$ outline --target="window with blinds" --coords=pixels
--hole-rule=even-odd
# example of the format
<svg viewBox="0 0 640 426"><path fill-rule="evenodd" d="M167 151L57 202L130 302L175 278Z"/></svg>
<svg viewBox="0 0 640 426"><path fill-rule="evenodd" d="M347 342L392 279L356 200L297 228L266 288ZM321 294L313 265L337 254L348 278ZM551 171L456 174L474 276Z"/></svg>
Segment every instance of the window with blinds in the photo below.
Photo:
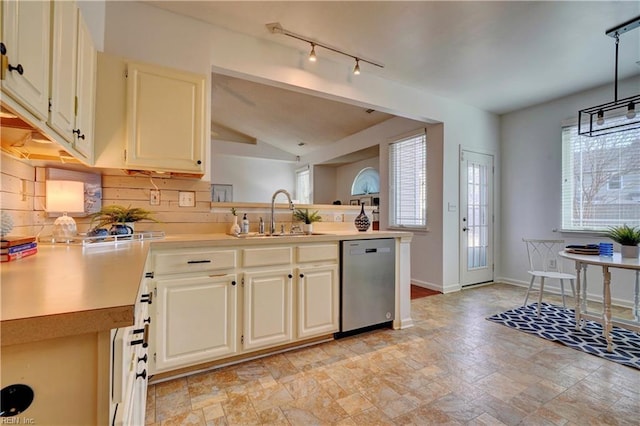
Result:
<svg viewBox="0 0 640 426"><path fill-rule="evenodd" d="M427 185L427 161L426 130L420 132L393 142L389 146L389 197L390 201L389 212L389 228L403 228L426 229L427 223L426 207Z"/></svg>
<svg viewBox="0 0 640 426"><path fill-rule="evenodd" d="M630 226L640 226L640 129L594 137L578 136L576 125L562 127L562 229L570 231L604 230L611 226L626 224Z"/></svg>
<svg viewBox="0 0 640 426"><path fill-rule="evenodd" d="M310 178L309 167L304 167L306 168L296 170L296 198L298 203L303 204L311 204L310 197Z"/></svg>

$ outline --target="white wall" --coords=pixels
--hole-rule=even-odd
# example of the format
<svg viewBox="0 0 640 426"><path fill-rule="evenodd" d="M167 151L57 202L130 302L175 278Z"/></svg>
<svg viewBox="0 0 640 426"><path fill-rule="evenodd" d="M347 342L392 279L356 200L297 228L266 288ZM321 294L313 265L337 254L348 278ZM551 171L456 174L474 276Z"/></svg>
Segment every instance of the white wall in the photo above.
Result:
<svg viewBox="0 0 640 426"><path fill-rule="evenodd" d="M498 223L502 233L499 271L498 276L504 281L522 284L528 282L526 253L522 237L565 239L567 244L582 244L609 240L596 235L554 232L561 229L561 159L562 155L561 136L561 121L576 118L579 109L601 104L613 100L613 89L611 84L597 89L591 90L504 115L501 120L501 131L502 175L500 192L502 196L501 219ZM630 302L632 298L633 273L615 270L613 274L612 298L618 303ZM590 297L601 300L602 279L600 269L592 267L588 276ZM619 99L640 92L640 78L621 83ZM573 271L573 265L567 262L565 270ZM615 281L627 283L623 286L616 286Z"/></svg>
<svg viewBox="0 0 640 426"><path fill-rule="evenodd" d="M443 179L441 189L444 199L440 208L443 219L439 231L447 235L458 235L458 212L446 211L447 203L458 205L458 154L460 145L481 148L485 151L497 151L499 124L497 116L479 109L379 77L373 72L354 77L351 72L351 65L327 60L310 65L305 59L306 51L214 27L197 20L179 16L139 2L106 2L105 48L106 52L151 63L203 73L213 70L266 83L386 112L424 122L444 122ZM437 250L436 256L428 259L438 259L439 264L426 266L419 262L412 265L412 275L427 275L425 268L436 269L442 278L435 284L447 289L456 289L459 283L458 259L459 255L458 238L447 238ZM426 256L433 256L418 240L411 249Z"/></svg>

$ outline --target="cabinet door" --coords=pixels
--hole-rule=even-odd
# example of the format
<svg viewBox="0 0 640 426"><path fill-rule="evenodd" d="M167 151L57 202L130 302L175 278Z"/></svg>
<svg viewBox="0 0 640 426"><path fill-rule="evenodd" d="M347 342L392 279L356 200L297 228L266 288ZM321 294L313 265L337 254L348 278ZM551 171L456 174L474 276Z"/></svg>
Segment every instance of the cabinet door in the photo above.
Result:
<svg viewBox="0 0 640 426"><path fill-rule="evenodd" d="M127 142L126 163L127 167L152 169L203 174L204 170L204 150L205 76L136 63L129 63L127 82Z"/></svg>
<svg viewBox="0 0 640 426"><path fill-rule="evenodd" d="M191 278L159 279L155 281L157 295L152 306L155 310L155 316L152 320L155 339L151 344L155 351L155 372L165 371L209 361L224 356L232 354L236 351L236 306L237 290L235 273L217 276L204 276Z"/></svg>
<svg viewBox="0 0 640 426"><path fill-rule="evenodd" d="M69 142L73 142L73 131L75 124L76 105L77 55L78 11L74 1L55 1L53 13L54 19L53 32L51 80L51 109L49 121L50 126Z"/></svg>
<svg viewBox="0 0 640 426"><path fill-rule="evenodd" d="M75 122L74 147L77 152L82 155L89 164L93 164L94 150L94 122L97 54L89 31L84 20L80 14L78 21L78 49L76 96L78 106L76 113Z"/></svg>
<svg viewBox="0 0 640 426"><path fill-rule="evenodd" d="M339 299L338 270L337 264L311 267L302 267L297 270L297 338L306 338L338 331L339 327Z"/></svg>
<svg viewBox="0 0 640 426"><path fill-rule="evenodd" d="M293 274L290 269L282 270L251 272L244 274L243 345L243 349L254 349L272 346L284 343L290 342L292 338L292 300L291 295Z"/></svg>
<svg viewBox="0 0 640 426"><path fill-rule="evenodd" d="M9 66L2 65L3 78L2 83L2 90L7 93L41 120L46 120L48 113L49 83L50 33L51 2L47 1L14 0L2 2L3 12L2 41L6 48L6 59ZM10 72L8 67L21 68L22 74L16 69Z"/></svg>

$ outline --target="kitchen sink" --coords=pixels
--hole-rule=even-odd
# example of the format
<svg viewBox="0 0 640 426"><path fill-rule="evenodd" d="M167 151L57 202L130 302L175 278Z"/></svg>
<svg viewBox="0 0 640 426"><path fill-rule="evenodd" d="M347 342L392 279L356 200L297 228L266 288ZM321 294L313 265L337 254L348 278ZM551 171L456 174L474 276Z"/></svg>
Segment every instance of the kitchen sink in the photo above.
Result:
<svg viewBox="0 0 640 426"><path fill-rule="evenodd" d="M315 232L310 234L300 233L288 233L266 234L262 234L254 232L251 232L246 234L239 234L235 236L238 238L245 238L254 239L259 238L272 239L287 237L302 237L318 235L333 235L329 233L323 233Z"/></svg>

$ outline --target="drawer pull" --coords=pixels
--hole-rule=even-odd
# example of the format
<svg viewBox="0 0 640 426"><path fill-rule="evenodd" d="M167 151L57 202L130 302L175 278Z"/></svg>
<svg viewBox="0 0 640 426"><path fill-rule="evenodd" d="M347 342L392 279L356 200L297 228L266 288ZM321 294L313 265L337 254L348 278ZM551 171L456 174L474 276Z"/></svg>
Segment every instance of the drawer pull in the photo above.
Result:
<svg viewBox="0 0 640 426"><path fill-rule="evenodd" d="M141 303L145 303L152 304L152 300L153 296L152 293L147 293L149 294L143 294L141 297L140 301Z"/></svg>
<svg viewBox="0 0 640 426"><path fill-rule="evenodd" d="M207 259L208 260L193 260L187 261L187 264L196 264L211 263L211 260Z"/></svg>
<svg viewBox="0 0 640 426"><path fill-rule="evenodd" d="M138 357L137 360L138 364L140 362L144 362L146 363L148 359L147 355L145 352L144 357Z"/></svg>
<svg viewBox="0 0 640 426"><path fill-rule="evenodd" d="M136 373L136 381L139 378L146 379L147 375L146 369L145 369L141 372L143 373Z"/></svg>
<svg viewBox="0 0 640 426"><path fill-rule="evenodd" d="M148 318L143 320L143 323L148 324L150 324L151 320L151 319L149 316Z"/></svg>
<svg viewBox="0 0 640 426"><path fill-rule="evenodd" d="M131 341L131 346L133 346L141 344L143 348L147 348L148 346L149 329L149 325L145 324L144 328L141 330L134 330L134 333L138 333L143 332L143 338L141 339Z"/></svg>

